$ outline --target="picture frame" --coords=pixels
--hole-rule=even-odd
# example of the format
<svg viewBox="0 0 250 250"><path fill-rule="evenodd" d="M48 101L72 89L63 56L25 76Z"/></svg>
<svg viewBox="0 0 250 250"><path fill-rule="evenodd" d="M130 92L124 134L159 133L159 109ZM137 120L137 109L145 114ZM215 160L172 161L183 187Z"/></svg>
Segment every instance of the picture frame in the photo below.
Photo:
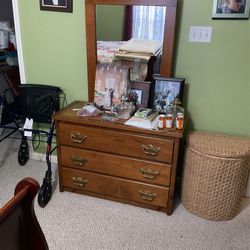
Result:
<svg viewBox="0 0 250 250"><path fill-rule="evenodd" d="M109 111L113 105L119 105L122 101L127 95L129 87L129 80L130 68L126 66L121 66L105 64L97 64L96 67L95 81L94 98L94 103L99 106Z"/></svg>
<svg viewBox="0 0 250 250"><path fill-rule="evenodd" d="M149 102L149 98L150 88L151 82L147 81L131 81L130 84L130 91L136 93L138 98L137 100L137 104L136 108L144 108L148 107Z"/></svg>
<svg viewBox="0 0 250 250"><path fill-rule="evenodd" d="M163 113L166 112L169 107L177 97L182 104L183 100L183 96L185 80L184 78L169 78L163 77L157 74L153 75L154 88L154 92L152 96L153 96L151 103L152 108L155 110Z"/></svg>
<svg viewBox="0 0 250 250"><path fill-rule="evenodd" d="M250 0L214 0L213 5L212 19L248 19L249 17L250 4Z"/></svg>
<svg viewBox="0 0 250 250"><path fill-rule="evenodd" d="M65 12L69 12L72 13L73 11L73 0L40 0L40 10L49 11Z"/></svg>

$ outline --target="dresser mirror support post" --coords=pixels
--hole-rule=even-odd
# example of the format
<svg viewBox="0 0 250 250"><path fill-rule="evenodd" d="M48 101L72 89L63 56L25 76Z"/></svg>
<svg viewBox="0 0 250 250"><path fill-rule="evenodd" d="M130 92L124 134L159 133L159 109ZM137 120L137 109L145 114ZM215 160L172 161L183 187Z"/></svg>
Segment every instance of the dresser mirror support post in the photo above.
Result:
<svg viewBox="0 0 250 250"><path fill-rule="evenodd" d="M174 42L175 32L176 16L177 0L85 0L85 6L86 40L88 80L88 97L89 101L94 101L95 76L97 60L97 55L96 16L96 5L133 5L156 6L161 6L166 7L166 14L164 31L162 51L162 59L160 65L160 75L167 77L172 77L173 60Z"/></svg>

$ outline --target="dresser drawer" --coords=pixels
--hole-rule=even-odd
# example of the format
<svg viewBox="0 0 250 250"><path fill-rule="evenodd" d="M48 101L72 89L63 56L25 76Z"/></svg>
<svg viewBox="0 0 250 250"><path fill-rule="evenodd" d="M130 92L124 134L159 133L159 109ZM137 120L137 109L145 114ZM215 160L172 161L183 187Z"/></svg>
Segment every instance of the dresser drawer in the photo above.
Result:
<svg viewBox="0 0 250 250"><path fill-rule="evenodd" d="M165 187L158 187L150 184L146 185L139 182L135 182L115 177L107 176L89 172L62 167L62 185L68 187L78 190L80 190L98 194L105 195L116 198L123 199L129 201L139 202L145 204L150 204L156 206L166 207L168 199L169 189Z"/></svg>
<svg viewBox="0 0 250 250"><path fill-rule="evenodd" d="M169 186L170 180L171 170L171 166L166 164L158 163L154 163L149 161L141 160L125 157L104 153L97 152L89 150L82 149L65 146L61 146L61 165L77 169L92 171L102 173L109 175L127 178L159 185Z"/></svg>
<svg viewBox="0 0 250 250"><path fill-rule="evenodd" d="M60 143L66 145L105 152L113 153L121 155L130 156L155 161L159 161L168 163L172 163L174 144L174 140L157 138L153 137L143 136L128 133L121 133L112 131L105 129L99 129L87 127L71 125L69 124L59 124L59 131L56 132L60 134Z"/></svg>

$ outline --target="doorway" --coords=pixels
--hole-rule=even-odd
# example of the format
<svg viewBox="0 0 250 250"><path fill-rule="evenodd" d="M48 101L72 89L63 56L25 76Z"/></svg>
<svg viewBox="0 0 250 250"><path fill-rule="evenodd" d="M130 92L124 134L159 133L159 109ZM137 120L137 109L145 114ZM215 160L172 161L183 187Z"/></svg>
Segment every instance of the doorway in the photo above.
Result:
<svg viewBox="0 0 250 250"><path fill-rule="evenodd" d="M0 42L0 51L2 55L0 58L0 67L5 66L15 66L18 68L18 72L20 79L20 83L25 83L25 75L22 50L21 37L20 28L19 15L18 4L18 0L0 0L0 19L2 27L0 29L4 29L8 31L9 29L8 36L8 47L4 46L2 48ZM7 32L2 32L5 33Z"/></svg>

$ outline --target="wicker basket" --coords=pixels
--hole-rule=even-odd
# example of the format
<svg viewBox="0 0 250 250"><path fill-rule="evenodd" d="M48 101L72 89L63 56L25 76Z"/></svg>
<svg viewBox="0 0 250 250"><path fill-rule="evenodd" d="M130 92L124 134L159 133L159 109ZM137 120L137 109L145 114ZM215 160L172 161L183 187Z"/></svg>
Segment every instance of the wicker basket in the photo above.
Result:
<svg viewBox="0 0 250 250"><path fill-rule="evenodd" d="M187 139L187 146L185 154L184 169L182 189L182 202L185 208L194 214L207 219L214 220L226 220L231 219L236 216L239 210L241 201L246 187L250 165L250 139L234 137L220 134L216 134L201 132L191 132Z"/></svg>

